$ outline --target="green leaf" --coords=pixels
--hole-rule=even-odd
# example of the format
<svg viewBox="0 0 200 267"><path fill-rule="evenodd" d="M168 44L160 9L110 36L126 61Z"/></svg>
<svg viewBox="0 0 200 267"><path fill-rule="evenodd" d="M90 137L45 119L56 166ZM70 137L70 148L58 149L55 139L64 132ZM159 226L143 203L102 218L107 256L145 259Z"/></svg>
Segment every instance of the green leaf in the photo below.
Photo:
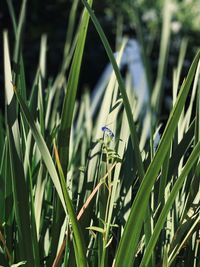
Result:
<svg viewBox="0 0 200 267"><path fill-rule="evenodd" d="M56 169L49 151L47 146L39 130L39 128L34 121L33 117L28 108L17 89L15 87L14 89L23 114L26 119L29 126L31 130L36 143L38 147L45 164L50 175L52 179L53 183L55 187L65 210L66 210L64 201L61 187L58 175Z"/></svg>
<svg viewBox="0 0 200 267"><path fill-rule="evenodd" d="M179 177L176 181L175 185L174 185L169 197L166 202L160 215L155 226L153 233L144 254L140 267L143 267L148 266L148 263L152 252L156 244L156 242L162 229L169 211L170 210L172 206L176 196L184 182L185 179L193 166L198 158L200 154L200 140L199 142L193 150Z"/></svg>
<svg viewBox="0 0 200 267"><path fill-rule="evenodd" d="M76 49L74 54L70 71L65 95L64 102L62 110L61 121L58 137L58 146L61 164L64 174L66 174L68 165L69 155L69 147L71 127L73 116L74 109L77 90L83 54L85 43L88 25L89 21L89 16L85 9L83 15L81 22ZM89 5L92 5L92 0L89 0Z"/></svg>
<svg viewBox="0 0 200 267"><path fill-rule="evenodd" d="M132 266L135 253L136 253L137 246L146 212L149 198L153 185L156 180L159 171L162 165L172 140L175 131L178 123L179 118L184 106L190 87L192 83L195 72L199 60L200 54L199 50L191 66L188 74L186 79L182 85L180 92L175 105L171 113L164 131L160 144L152 161L148 168L144 178L135 198L132 206L130 215L125 227L117 252L115 262L115 267L120 267L124 265L128 267Z"/></svg>
<svg viewBox="0 0 200 267"><path fill-rule="evenodd" d="M138 169L140 179L142 180L144 176L144 168L143 164L139 147L139 144L137 135L136 128L133 118L131 106L128 99L124 82L112 51L107 39L96 17L94 13L88 4L85 0L82 0L82 1L88 12L101 39L107 54L112 65L119 85L119 88L123 102L127 117L131 135L132 146L133 146L136 157L135 158Z"/></svg>

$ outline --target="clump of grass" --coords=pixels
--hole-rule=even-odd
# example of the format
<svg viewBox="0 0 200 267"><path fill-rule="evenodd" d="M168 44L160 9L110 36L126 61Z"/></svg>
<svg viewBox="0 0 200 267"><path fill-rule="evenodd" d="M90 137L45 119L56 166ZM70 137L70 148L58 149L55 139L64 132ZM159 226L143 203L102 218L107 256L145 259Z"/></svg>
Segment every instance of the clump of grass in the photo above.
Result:
<svg viewBox="0 0 200 267"><path fill-rule="evenodd" d="M1 207L0 222L0 263L4 266L97 266L104 267L155 266L159 264L166 266L180 265L184 262L184 266L198 266L199 245L198 226L200 218L198 208L199 201L200 149L200 106L199 63L200 51L197 52L184 81L180 85L180 77L186 50L186 43L184 39L180 48L178 64L174 69L172 87L173 105L159 142L155 147L156 137L160 123L158 115L163 98L165 67L168 57L161 40L160 67L149 108L144 116L134 116L137 105L134 93L130 85L128 74L123 80L118 65L127 40L123 41L116 61L106 37L91 7L93 1L82 0L85 7L77 27L75 23L75 17L78 1L74 1L71 10L61 69L53 81L49 81L46 71L46 54L47 38L42 36L39 63L30 96L26 87L25 76L21 43L27 3L23 0L19 21L17 25L12 4L8 0L16 41L12 59L18 67L18 72L11 68L11 59L7 31L3 36L5 80L5 114L1 117L0 138L1 156L0 179L0 203ZM113 68L113 72L105 89L101 103L97 103L96 113L92 117L90 94L86 91L82 96L81 102L76 100L76 95L88 25L90 17L101 39ZM164 28L169 30L170 20L164 18ZM150 120L151 129L143 123ZM169 45L169 34L167 34L167 45Z"/></svg>

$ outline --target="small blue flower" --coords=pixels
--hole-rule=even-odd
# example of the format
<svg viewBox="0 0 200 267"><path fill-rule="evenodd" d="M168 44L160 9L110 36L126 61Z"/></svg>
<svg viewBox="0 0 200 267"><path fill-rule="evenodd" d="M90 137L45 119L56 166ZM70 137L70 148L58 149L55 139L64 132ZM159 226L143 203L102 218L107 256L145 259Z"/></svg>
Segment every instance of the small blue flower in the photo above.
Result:
<svg viewBox="0 0 200 267"><path fill-rule="evenodd" d="M104 132L105 135L111 138L114 138L114 133L107 127L105 126L100 129Z"/></svg>

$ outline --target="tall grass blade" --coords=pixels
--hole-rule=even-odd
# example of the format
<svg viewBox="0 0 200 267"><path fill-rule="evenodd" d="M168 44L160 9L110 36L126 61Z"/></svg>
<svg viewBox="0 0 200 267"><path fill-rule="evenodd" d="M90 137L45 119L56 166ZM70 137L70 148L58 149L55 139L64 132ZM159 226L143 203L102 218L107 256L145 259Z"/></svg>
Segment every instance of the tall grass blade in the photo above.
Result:
<svg viewBox="0 0 200 267"><path fill-rule="evenodd" d="M82 0L82 1L88 12L101 39L107 54L112 65L119 85L119 89L122 96L123 101L126 112L130 130L132 144L134 148L136 156L136 163L137 165L140 178L143 179L144 175L144 169L140 152L138 139L137 135L136 128L133 118L131 107L128 99L125 87L124 82L121 75L112 51L105 35L94 13L88 4L85 0Z"/></svg>
<svg viewBox="0 0 200 267"><path fill-rule="evenodd" d="M62 110L61 121L58 137L58 145L61 165L65 174L66 174L68 165L69 155L69 148L70 134L73 115L76 96L81 65L86 37L89 20L89 16L85 9L82 17L81 26L80 26L78 39L69 75L64 102ZM92 5L92 0L90 0L88 5Z"/></svg>
<svg viewBox="0 0 200 267"><path fill-rule="evenodd" d="M124 263L127 267L132 266L133 259L135 254L141 230L146 211L151 190L154 183L156 179L170 145L172 139L176 128L178 123L179 118L183 108L191 85L193 80L200 55L200 51L199 50L191 66L186 79L182 85L178 98L174 107L171 113L168 121L160 143L155 155L151 163L148 168L144 178L136 196L132 206L130 215L125 227L117 252L114 266L117 267L123 266Z"/></svg>
<svg viewBox="0 0 200 267"><path fill-rule="evenodd" d="M166 202L156 224L151 238L149 242L142 260L140 267L148 266L148 263L152 252L156 244L157 240L165 222L168 213L172 207L174 201L177 195L183 184L185 179L193 166L198 158L199 158L200 152L200 142L198 142L198 143L193 150L181 173L176 182L174 185L169 197Z"/></svg>
<svg viewBox="0 0 200 267"><path fill-rule="evenodd" d="M21 107L22 112L27 121L28 124L31 130L36 143L40 151L42 157L49 173L52 179L54 185L56 189L65 210L65 205L58 175L56 169L49 151L47 146L38 128L39 128L37 124L35 123L29 110L16 87L13 84L13 88L17 97L19 103Z"/></svg>
<svg viewBox="0 0 200 267"><path fill-rule="evenodd" d="M163 24L161 40L158 67L157 80L156 78L155 88L153 89L152 100L152 106L157 115L158 114L159 114L163 99L164 92L162 91L164 90L163 85L164 78L166 71L166 67L168 60L168 56L170 40L171 24L171 20L173 13L173 1L169 0L165 0L164 3L162 13L163 11Z"/></svg>

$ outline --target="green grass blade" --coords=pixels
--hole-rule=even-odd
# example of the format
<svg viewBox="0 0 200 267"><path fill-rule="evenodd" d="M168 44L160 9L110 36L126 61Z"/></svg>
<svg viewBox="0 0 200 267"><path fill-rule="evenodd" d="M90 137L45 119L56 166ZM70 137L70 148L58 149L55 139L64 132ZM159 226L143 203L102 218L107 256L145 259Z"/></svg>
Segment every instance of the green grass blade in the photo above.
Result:
<svg viewBox="0 0 200 267"><path fill-rule="evenodd" d="M72 4L72 5L69 16L68 22L68 26L66 35L66 39L65 43L63 60L62 67L63 70L66 70L68 64L66 58L70 56L69 54L72 47L72 43L74 36L74 31L76 18L78 3L79 2L78 0L74 0Z"/></svg>
<svg viewBox="0 0 200 267"><path fill-rule="evenodd" d="M199 50L192 64L187 77L182 86L176 103L171 113L159 146L155 155L147 171L140 187L134 201L132 206L130 215L125 227L125 229L118 248L114 266L119 267L124 265L128 267L132 265L133 260L136 250L142 226L146 211L151 190L154 183L157 177L159 171L163 163L165 157L168 150L178 123L179 118L185 103L190 87L192 83L195 72L199 60L200 54Z"/></svg>
<svg viewBox="0 0 200 267"><path fill-rule="evenodd" d="M15 145L13 136L11 130L7 130L9 131L8 137L9 135L9 141L10 163L11 167L12 187L14 200L14 204L16 221L18 225L20 249L20 256L22 260L27 260L29 266L35 264L34 260L32 243L31 230L30 226L31 224L29 212L29 204L27 188L24 175L22 163L17 153Z"/></svg>
<svg viewBox="0 0 200 267"><path fill-rule="evenodd" d="M119 89L122 97L128 120L131 136L131 138L132 144L135 150L136 157L135 157L138 170L140 178L143 179L144 175L144 169L140 152L138 139L137 135L136 128L133 118L131 107L129 102L124 83L120 71L118 67L112 51L107 39L94 13L88 4L85 0L82 0L82 1L88 12L100 37L113 68L119 85Z"/></svg>
<svg viewBox="0 0 200 267"><path fill-rule="evenodd" d="M156 114L160 112L161 104L162 106L164 83L163 84L166 71L166 67L168 60L169 45L170 41L171 23L171 19L173 14L172 1L170 0L165 0L164 3L162 13L163 11L163 24L161 40L158 67L157 80L156 78L155 88L154 88L151 101L152 101L152 106Z"/></svg>
<svg viewBox="0 0 200 267"><path fill-rule="evenodd" d="M8 36L7 32L3 32L4 52L4 67L5 87L5 103L6 105L5 110L6 122L12 129L16 147L19 157L21 157L20 141L19 132L18 121L16 111L16 102L14 96L13 98L14 94L12 87L11 80L12 82L11 64L9 50L8 40Z"/></svg>
<svg viewBox="0 0 200 267"><path fill-rule="evenodd" d="M15 35L16 35L17 31L17 26L16 21L15 14L12 2L11 0L6 0L7 2L8 7L10 15L12 22Z"/></svg>
<svg viewBox="0 0 200 267"><path fill-rule="evenodd" d="M175 185L174 185L169 197L166 203L165 204L156 224L151 238L149 242L142 260L140 267L144 267L149 265L148 264L151 254L155 246L160 233L163 228L167 215L171 208L176 197L178 192L183 184L185 179L193 166L198 158L200 154L200 142L198 142L198 143L192 152L180 175L176 181Z"/></svg>
<svg viewBox="0 0 200 267"><path fill-rule="evenodd" d="M74 243L74 247L77 265L78 266L82 267L86 267L87 265L86 254L86 250L85 248L83 239L79 224L77 220L75 212L68 192L66 186L65 177L62 168L59 158L58 153L56 147L54 147L54 148L56 159L57 164L60 177L61 184L64 198L68 213L71 221L74 237L73 241Z"/></svg>
<svg viewBox="0 0 200 267"><path fill-rule="evenodd" d="M16 40L15 44L14 55L13 59L15 64L16 64L16 68L18 68L18 66L21 50L21 45L22 35L24 27L26 11L26 6L27 0L23 0L21 9L19 19L19 21L16 34ZM13 82L16 83L16 77L17 72L16 71L13 77Z"/></svg>
<svg viewBox="0 0 200 267"><path fill-rule="evenodd" d="M23 1L22 4L20 12L19 21L18 25L17 26L16 18L13 6L13 3L9 0L7 0L7 2L11 19L12 20L13 28L15 35L15 49L13 59L15 65L14 66L13 80L14 82L17 77L17 74L19 77L18 82L20 83L20 87L22 91L22 96L23 94L24 99L26 99L26 91L25 74L23 58L21 54L21 43L23 30L25 22L26 8L26 1ZM18 74L19 72L19 76Z"/></svg>
<svg viewBox="0 0 200 267"><path fill-rule="evenodd" d="M65 205L63 197L62 190L60 184L58 175L56 169L49 151L47 146L39 130L38 131L38 127L34 121L30 112L28 108L17 89L15 87L15 92L23 114L26 119L28 124L31 129L33 136L38 147L40 151L42 157L49 173L52 179L54 185L56 189L64 208L65 210Z"/></svg>
<svg viewBox="0 0 200 267"><path fill-rule="evenodd" d="M69 155L69 148L70 134L73 115L76 96L77 91L81 65L86 37L89 20L89 16L85 9L84 11L81 24L79 31L79 34L77 43L76 48L73 59L69 75L68 84L67 83L66 93L62 110L61 121L58 137L58 146L61 164L64 174L66 174L68 165ZM89 5L92 5L92 0L89 0Z"/></svg>
<svg viewBox="0 0 200 267"><path fill-rule="evenodd" d="M172 265L172 263L177 257L181 250L191 237L198 227L199 226L197 226L200 220L200 214L197 212L194 216L190 217L189 217L184 221L178 230L179 230L180 236L174 238L174 244L175 242L172 252L170 247L169 256L169 265ZM195 241L193 242L198 243L198 236ZM191 266L194 266L192 263L191 264ZM192 258L192 259L193 260L195 257ZM191 260L189 261L191 262ZM197 231L198 233L198 230ZM176 240L177 239L179 240Z"/></svg>
<svg viewBox="0 0 200 267"><path fill-rule="evenodd" d="M72 205L69 205L70 201L70 197L66 198L66 193L68 197L68 194L65 188L66 186L62 180L62 184L60 184L60 181L52 159L48 149L45 142L34 121L27 107L17 89L15 87L15 92L23 113L31 129L34 138L37 144L40 151L42 157L49 173L53 181L55 187L65 210L67 209L67 210L71 216L72 208L73 210ZM81 236L80 231L78 231L74 222L74 220L72 226L74 231L75 237L75 243L76 245L79 249L80 256L79 257L77 256L79 260L80 267L83 266L83 267L87 266L86 263L85 256L84 258L84 253L80 253L83 251L83 242L82 240L80 244ZM65 193L64 195L63 197L63 193Z"/></svg>

